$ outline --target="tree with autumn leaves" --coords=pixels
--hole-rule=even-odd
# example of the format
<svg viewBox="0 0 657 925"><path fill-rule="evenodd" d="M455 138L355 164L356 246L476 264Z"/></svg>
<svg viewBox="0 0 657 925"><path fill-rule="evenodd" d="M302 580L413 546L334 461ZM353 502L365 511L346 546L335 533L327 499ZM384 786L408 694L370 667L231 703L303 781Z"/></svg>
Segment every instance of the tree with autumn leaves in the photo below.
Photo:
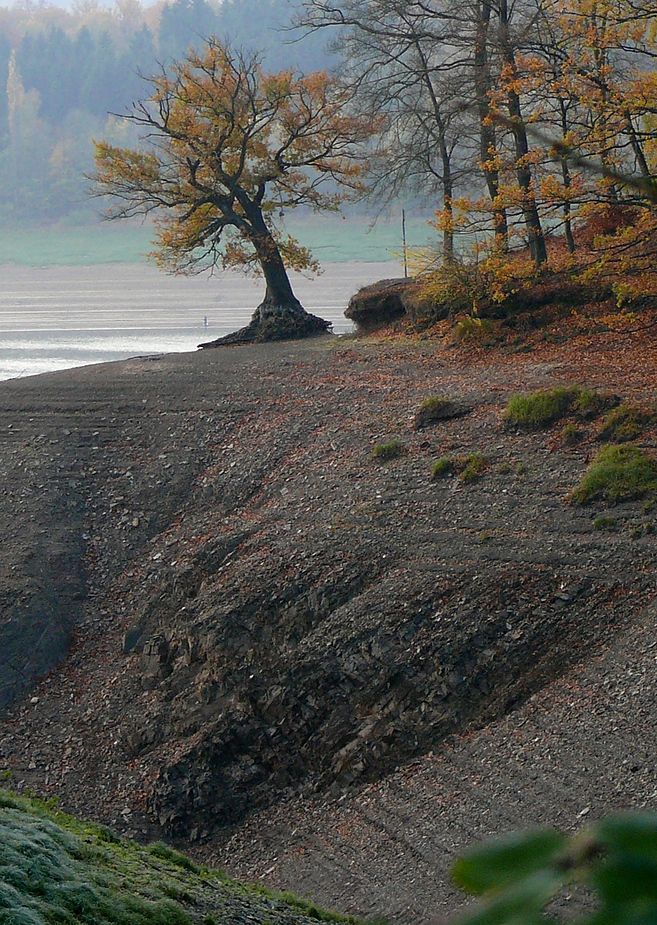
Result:
<svg viewBox="0 0 657 925"><path fill-rule="evenodd" d="M327 327L303 312L292 292L286 268L307 269L315 266L308 251L280 231L278 218L301 203L316 209L336 209L345 196L362 193L365 177L380 202L411 191L436 208L435 226L442 231L441 274L461 261L474 241L477 275L494 304L553 269L581 282L601 279L620 304L657 290L657 193L657 10L632 0L470 0L456 7L447 0L305 0L306 11L299 23L309 29L338 28L344 59L339 80L326 74L264 74L256 56L237 55L213 39L201 54L192 54L151 79L152 94L126 117L150 137L139 151L98 145L96 189L114 198L113 216L159 213L156 258L167 268L186 273L215 265L257 267L264 276L268 289L251 325L237 337L301 336ZM441 277L437 290L450 295Z"/></svg>
<svg viewBox="0 0 657 925"><path fill-rule="evenodd" d="M143 131L144 141L139 148L121 148L102 141L96 144L95 193L112 199L108 214L115 219L154 214L157 228L155 262L172 272L193 273L217 266L245 268L265 277L266 293L249 326L221 340L227 343L302 337L325 332L330 324L305 311L293 293L287 269L312 270L318 268L309 250L281 230L280 220L288 210L304 205L316 210L336 211L344 199L363 190L363 145L376 129L376 120L352 112L349 95L336 79L323 71L302 76L286 70L273 74L264 73L257 55L235 51L211 37L200 52L193 52L149 79L152 92L124 117Z"/></svg>

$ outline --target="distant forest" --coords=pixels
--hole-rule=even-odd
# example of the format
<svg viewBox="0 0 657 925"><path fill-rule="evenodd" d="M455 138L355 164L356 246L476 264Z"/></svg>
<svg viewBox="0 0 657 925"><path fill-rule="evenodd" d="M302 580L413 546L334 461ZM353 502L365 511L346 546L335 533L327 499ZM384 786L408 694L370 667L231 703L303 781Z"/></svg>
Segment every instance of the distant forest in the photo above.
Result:
<svg viewBox="0 0 657 925"><path fill-rule="evenodd" d="M131 143L131 126L108 113L124 113L133 101L142 97L149 89L139 75L147 76L211 34L230 41L234 46L263 50L266 68L276 70L293 66L308 72L330 66L324 35L312 35L301 39L284 30L296 9L293 0L169 0L145 8L136 0L119 0L109 9L89 0L76 4L72 11L26 1L10 8L0 8L0 105L0 217L5 224L32 224L90 217L100 204L88 202L85 175L93 169L92 139L103 137L119 143Z"/></svg>

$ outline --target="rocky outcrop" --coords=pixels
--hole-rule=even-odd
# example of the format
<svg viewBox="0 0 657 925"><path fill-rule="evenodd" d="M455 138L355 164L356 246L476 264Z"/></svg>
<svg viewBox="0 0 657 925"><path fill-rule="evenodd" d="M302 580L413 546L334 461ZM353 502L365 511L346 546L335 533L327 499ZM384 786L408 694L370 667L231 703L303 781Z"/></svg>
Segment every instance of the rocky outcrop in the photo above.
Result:
<svg viewBox="0 0 657 925"><path fill-rule="evenodd" d="M405 300L415 284L413 280L405 278L398 279L386 279L369 286L361 288L350 300L344 315L356 324L358 330L363 332L372 331L402 317L406 314L406 305Z"/></svg>
<svg viewBox="0 0 657 925"><path fill-rule="evenodd" d="M496 583L471 583L453 576L450 589L432 589L431 564L427 561L419 579L413 569L401 568L393 580L379 575L349 601L313 615L300 609L290 622L290 604L267 614L268 640L265 646L252 636L249 669L234 648L227 626L246 623L247 609L227 614L213 629L223 640L198 653L198 662L182 669L177 685L173 675L161 683L172 694L184 685L195 691L202 676L210 686L202 712L204 733L200 743L191 739L183 755L161 769L149 797L149 809L170 836L204 838L216 826L232 825L248 812L295 788L342 788L358 780L373 780L405 756L418 755L466 723L501 715L570 661L579 633L576 614L590 613L592 619L609 598L610 589L596 589L588 582L563 591L546 575L516 580L505 574L503 592ZM178 694L177 718L169 728L176 738L191 731L190 718L200 713L195 696ZM265 619L261 601L253 601L248 611L252 625ZM401 580L406 590L403 608L396 604L393 590ZM297 646L284 643L292 629L303 636ZM547 603L538 610L522 600L534 601L539 594Z"/></svg>

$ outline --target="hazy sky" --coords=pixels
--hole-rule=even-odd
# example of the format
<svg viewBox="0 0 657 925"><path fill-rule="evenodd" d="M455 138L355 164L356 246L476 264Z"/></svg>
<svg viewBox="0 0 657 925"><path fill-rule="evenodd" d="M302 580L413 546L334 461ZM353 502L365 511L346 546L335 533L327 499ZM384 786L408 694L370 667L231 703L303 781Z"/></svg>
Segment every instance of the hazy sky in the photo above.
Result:
<svg viewBox="0 0 657 925"><path fill-rule="evenodd" d="M71 8L77 4L84 6L88 4L96 4L101 7L110 7L114 5L114 0L0 0L0 7L11 7L17 5L24 5L28 3L35 6L56 7L67 9ZM156 0L140 0L141 6L146 7L153 5Z"/></svg>

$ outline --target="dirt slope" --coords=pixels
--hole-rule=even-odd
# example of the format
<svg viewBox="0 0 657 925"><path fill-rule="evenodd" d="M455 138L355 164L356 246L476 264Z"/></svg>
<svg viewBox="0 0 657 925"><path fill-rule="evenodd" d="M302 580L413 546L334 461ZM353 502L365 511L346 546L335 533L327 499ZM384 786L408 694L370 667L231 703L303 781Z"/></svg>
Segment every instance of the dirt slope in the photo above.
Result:
<svg viewBox="0 0 657 925"><path fill-rule="evenodd" d="M511 392L568 382L608 388L636 400L652 398L656 346L648 337L578 336L561 346L536 341L529 353L451 350L431 342L322 340L149 358L0 384L0 455L8 485L2 530L3 638L23 638L22 662L3 696L17 695L0 728L0 758L17 785L61 795L65 806L143 837L163 832L221 858L230 869L316 892L327 903L415 922L455 902L442 876L451 851L479 831L553 814L569 822L586 806L596 809L596 776L576 770L589 742L606 774L626 760L648 770L651 750L633 743L646 721L639 712L614 740L589 705L592 657L607 646L617 653L638 651L654 590L654 540L641 501L616 506L616 531L594 530L595 510L564 503L596 448L594 421L577 447L565 447L557 429L532 435L502 428L502 410ZM485 453L489 466L478 480L430 480L431 462L442 454ZM411 426L420 401L436 393L470 406L471 413L418 432ZM616 785L631 779L630 800L648 798L650 770L604 784L607 803L626 799ZM402 441L405 453L387 464L371 459L373 444L394 437ZM43 594L51 601L43 619L56 645L36 645ZM74 640L68 658L34 689L33 677L62 659L67 634ZM544 687L582 661L585 680ZM549 759L530 774L536 751L552 742ZM620 663L609 671L625 693L628 667ZM15 668L1 645L2 678ZM554 711L572 689L562 720ZM642 444L654 448L655 432L646 432ZM576 729L578 710L590 738Z"/></svg>

